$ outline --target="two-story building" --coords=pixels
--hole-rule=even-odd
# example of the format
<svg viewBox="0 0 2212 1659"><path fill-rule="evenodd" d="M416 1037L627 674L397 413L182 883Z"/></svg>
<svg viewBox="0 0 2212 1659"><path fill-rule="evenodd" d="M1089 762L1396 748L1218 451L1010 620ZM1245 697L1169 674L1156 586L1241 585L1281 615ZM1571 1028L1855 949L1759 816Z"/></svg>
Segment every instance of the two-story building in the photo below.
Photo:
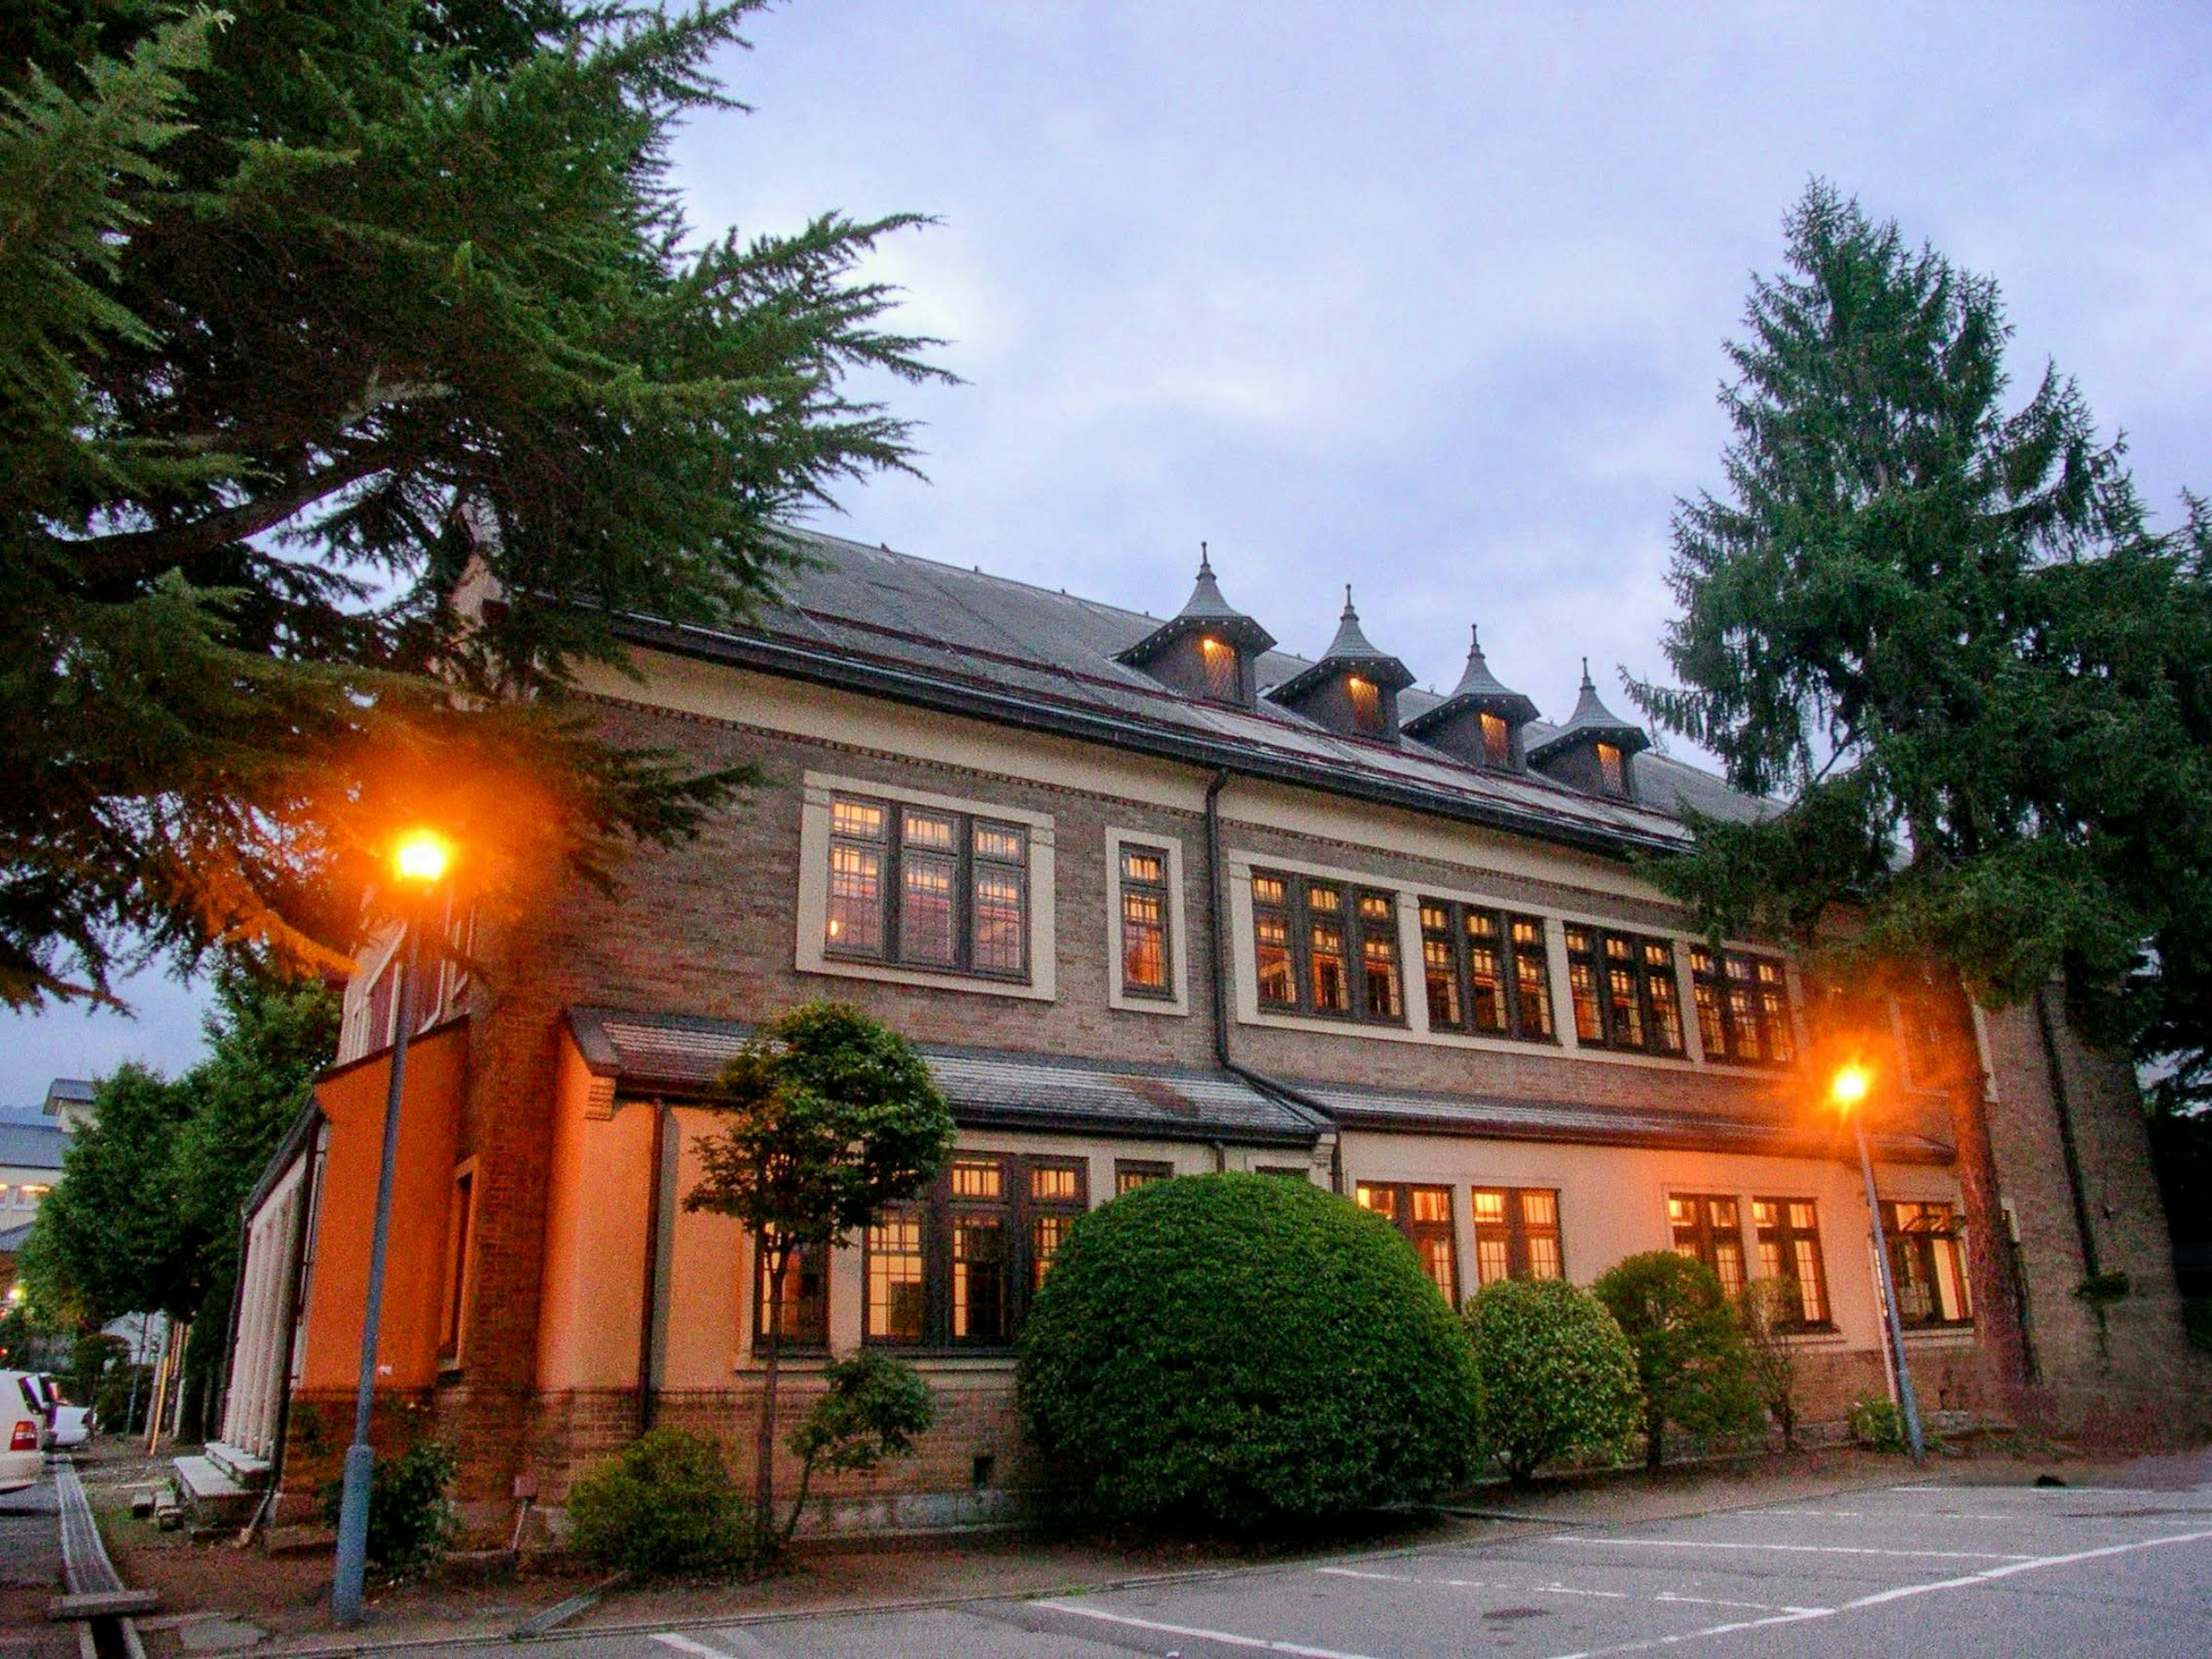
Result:
<svg viewBox="0 0 2212 1659"><path fill-rule="evenodd" d="M727 1218L687 1212L710 1079L757 1021L807 997L848 999L920 1044L961 1127L957 1155L930 1192L791 1276L785 1322L794 1410L826 1358L877 1344L915 1357L939 1393L939 1421L919 1461L832 1486L836 1524L945 1520L999 1513L1042 1480L1012 1406L1012 1343L1073 1218L1141 1182L1231 1169L1322 1183L1394 1219L1449 1297L1506 1274L1592 1279L1630 1253L1670 1247L1703 1258L1730 1287L1764 1275L1796 1282L1808 1419L1829 1421L1887 1389L1869 1235L1879 1230L1896 1265L1916 1382L1927 1405L2093 1432L2155 1429L2193 1380L2129 1069L2072 1037L2062 1002L1991 1012L1921 974L1814 993L1771 941L1698 938L1648 865L1686 844L1682 810L1740 817L1759 805L1659 752L1589 682L1559 725L1472 650L1447 696L1366 638L1350 604L1317 656L1291 655L1201 568L1189 602L1165 620L872 547L810 536L811 564L743 629L627 623L633 675L594 672L586 684L611 737L763 776L692 845L635 855L615 897L566 887L509 922L453 926L466 957L435 966L410 1056L380 1369L387 1405L461 1449L465 1495L486 1518L522 1491L557 1504L571 1475L653 1422L697 1427L749 1458L763 1292L748 1242ZM289 1446L295 1491L328 1471L349 1425L398 971L390 940L366 957L347 996L342 1058L254 1196L224 1437L244 1473ZM1848 1130L1825 1105L1824 1060L1843 1039L1875 1060L1879 1213L1869 1217ZM2133 1289L2098 1322L2076 1291L2091 1251Z"/></svg>

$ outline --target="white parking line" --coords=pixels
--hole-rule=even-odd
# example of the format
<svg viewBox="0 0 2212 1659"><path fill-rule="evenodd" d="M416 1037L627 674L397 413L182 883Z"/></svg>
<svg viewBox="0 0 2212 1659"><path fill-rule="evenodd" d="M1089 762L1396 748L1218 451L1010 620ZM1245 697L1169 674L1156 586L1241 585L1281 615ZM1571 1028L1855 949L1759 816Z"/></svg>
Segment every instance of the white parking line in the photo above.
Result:
<svg viewBox="0 0 2212 1659"><path fill-rule="evenodd" d="M674 1632L659 1632L653 1635L651 1639L678 1650L694 1656L696 1659L732 1659L732 1656L725 1650L717 1648Z"/></svg>
<svg viewBox="0 0 2212 1659"><path fill-rule="evenodd" d="M1744 1512L1755 1516L1771 1516L1826 1518L1869 1519L1886 1524L1916 1520L2014 1522L2036 1519L2033 1516L1939 1510L1874 1513L1855 1510L1774 1508Z"/></svg>
<svg viewBox="0 0 2212 1659"><path fill-rule="evenodd" d="M1595 1538L1570 1534L1556 1534L1551 1541L1601 1547L1731 1550L1802 1553L1825 1553L1894 1558L1994 1560L2003 1562L2026 1562L2042 1559L2024 1553L1880 1548L1872 1547L1826 1546L1705 1540Z"/></svg>
<svg viewBox="0 0 2212 1659"><path fill-rule="evenodd" d="M1032 1607L1140 1629L1211 1641L1235 1647L1295 1656L1299 1659L1371 1659L1371 1656L1198 1627L1187 1626L1104 1612L1055 1601L1030 1602Z"/></svg>
<svg viewBox="0 0 2212 1659"><path fill-rule="evenodd" d="M1650 1650L1741 1631L1805 1622L1942 1591L1973 1588L2012 1576L2119 1555L2141 1550L2212 1540L2212 1529L2137 1540L2057 1556L2035 1557L2013 1561L1960 1577L1913 1585L1874 1593L1827 1609L1809 1609L1756 1620L1738 1621L1680 1634L1649 1638L1558 1656L1553 1659L1603 1659L1607 1656Z"/></svg>
<svg viewBox="0 0 2212 1659"><path fill-rule="evenodd" d="M1571 1587L1559 1583L1526 1585L1498 1581L1423 1577L1416 1575L1374 1572L1334 1567L1315 1568L1317 1574L1361 1579L1443 1587L1492 1589L1522 1594L1577 1595L1605 1599L1646 1600L1661 1602L1730 1607L1760 1611L1790 1612L1820 1611L1823 1609L1698 1597L1664 1592L1641 1598L1633 1593Z"/></svg>

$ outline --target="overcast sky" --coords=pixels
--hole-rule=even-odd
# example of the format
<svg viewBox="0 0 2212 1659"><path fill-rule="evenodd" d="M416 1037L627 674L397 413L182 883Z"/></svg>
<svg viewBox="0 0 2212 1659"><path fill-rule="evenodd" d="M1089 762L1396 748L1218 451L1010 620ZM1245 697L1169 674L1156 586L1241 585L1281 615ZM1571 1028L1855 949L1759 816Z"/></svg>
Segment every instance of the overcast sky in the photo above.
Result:
<svg viewBox="0 0 2212 1659"><path fill-rule="evenodd" d="M1713 398L1752 273L1776 268L1783 214L1816 173L2005 288L2019 381L2055 358L2110 428L2125 428L2139 484L2167 516L2185 483L2212 489L2212 8L2178 5L1450 5L1006 4L806 0L755 19L724 80L754 111L699 120L677 148L679 178L701 228L792 229L814 211L931 213L942 222L892 240L878 272L910 289L905 324L951 341L940 357L966 384L890 395L921 422L927 483L892 478L851 492L827 529L1162 613L1181 605L1206 538L1227 593L1296 651L1325 644L1351 580L1370 636L1439 686L1456 678L1469 621L1480 621L1493 668L1555 719L1570 709L1583 653L1619 709L1618 669L1656 674L1672 502L1716 479L1725 431ZM70 1014L0 1023L0 1103L35 1101L55 1073L88 1074L134 1054L173 1067L197 1049L196 999L142 981L140 1021Z"/></svg>

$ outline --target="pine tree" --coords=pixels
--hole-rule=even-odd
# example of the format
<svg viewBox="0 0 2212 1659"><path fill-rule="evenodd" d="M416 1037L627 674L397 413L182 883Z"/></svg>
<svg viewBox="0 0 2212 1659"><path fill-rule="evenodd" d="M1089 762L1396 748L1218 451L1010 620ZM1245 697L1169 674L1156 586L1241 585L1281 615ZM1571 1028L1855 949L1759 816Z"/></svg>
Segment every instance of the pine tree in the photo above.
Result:
<svg viewBox="0 0 2212 1659"><path fill-rule="evenodd" d="M578 663L620 658L611 620L625 611L708 623L741 615L795 557L784 525L845 479L911 463L907 425L845 389L852 375L924 380L929 344L880 326L895 296L854 270L880 237L915 222L821 216L788 236L694 238L666 176L669 138L686 114L728 104L708 70L757 0L711 0L688 12L545 0L252 0L185 18L149 0L33 0L0 17L0 1003L99 995L135 951L244 944L293 970L339 967L356 942L374 860L398 822L428 817L467 846L480 890L562 866L605 882L629 842L683 837L743 778L684 776L671 756L608 748L562 695ZM462 616L449 598L473 559L501 602Z"/></svg>
<svg viewBox="0 0 2212 1659"><path fill-rule="evenodd" d="M1729 493L1683 501L1674 520L1670 583L1681 610L1664 641L1679 685L1631 687L1649 714L1722 757L1732 783L1776 802L1755 824L1698 821L1696 854L1655 870L1715 931L1755 930L1811 939L1846 908L1858 932L1826 949L1856 960L1935 955L1995 1006L2025 997L2060 970L2107 1036L2134 1035L2147 1048L2205 1051L2212 865L2212 540L2199 502L2179 534L2150 530L2115 441L2102 441L2079 388L2050 368L2015 408L2003 359L2010 331L1994 281L1966 272L1816 181L1788 219L1788 270L1755 282L1723 402L1737 434L1724 457Z"/></svg>

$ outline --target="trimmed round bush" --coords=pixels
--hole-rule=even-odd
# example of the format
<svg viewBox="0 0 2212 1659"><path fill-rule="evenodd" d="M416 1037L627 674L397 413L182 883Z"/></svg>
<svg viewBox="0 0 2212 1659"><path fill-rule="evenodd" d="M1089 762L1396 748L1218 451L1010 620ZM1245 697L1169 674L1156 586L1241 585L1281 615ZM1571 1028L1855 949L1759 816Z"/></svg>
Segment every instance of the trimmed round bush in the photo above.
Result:
<svg viewBox="0 0 2212 1659"><path fill-rule="evenodd" d="M661 1427L647 1432L613 1458L580 1475L571 1486L567 1504L572 1548L582 1557L641 1577L709 1571L728 1565L742 1553L746 1539L739 1494L714 1442L684 1431Z"/></svg>
<svg viewBox="0 0 2212 1659"><path fill-rule="evenodd" d="M1527 1485L1540 1464L1592 1455L1617 1457L1632 1441L1641 1421L1642 1395L1637 1381L1634 1353L1613 1316L1596 1297L1564 1279L1498 1281L1483 1288L1467 1304L1466 1318L1480 1389L1480 1437L1516 1485Z"/></svg>
<svg viewBox="0 0 2212 1659"><path fill-rule="evenodd" d="M1060 1248L1022 1333L1018 1396L1041 1449L1085 1482L1103 1517L1238 1530L1319 1519L1446 1487L1464 1479L1472 1440L1476 1380L1461 1326L1398 1232L1389 1223L1321 1188L1277 1178L1224 1173L1143 1186L1079 1219Z"/></svg>

